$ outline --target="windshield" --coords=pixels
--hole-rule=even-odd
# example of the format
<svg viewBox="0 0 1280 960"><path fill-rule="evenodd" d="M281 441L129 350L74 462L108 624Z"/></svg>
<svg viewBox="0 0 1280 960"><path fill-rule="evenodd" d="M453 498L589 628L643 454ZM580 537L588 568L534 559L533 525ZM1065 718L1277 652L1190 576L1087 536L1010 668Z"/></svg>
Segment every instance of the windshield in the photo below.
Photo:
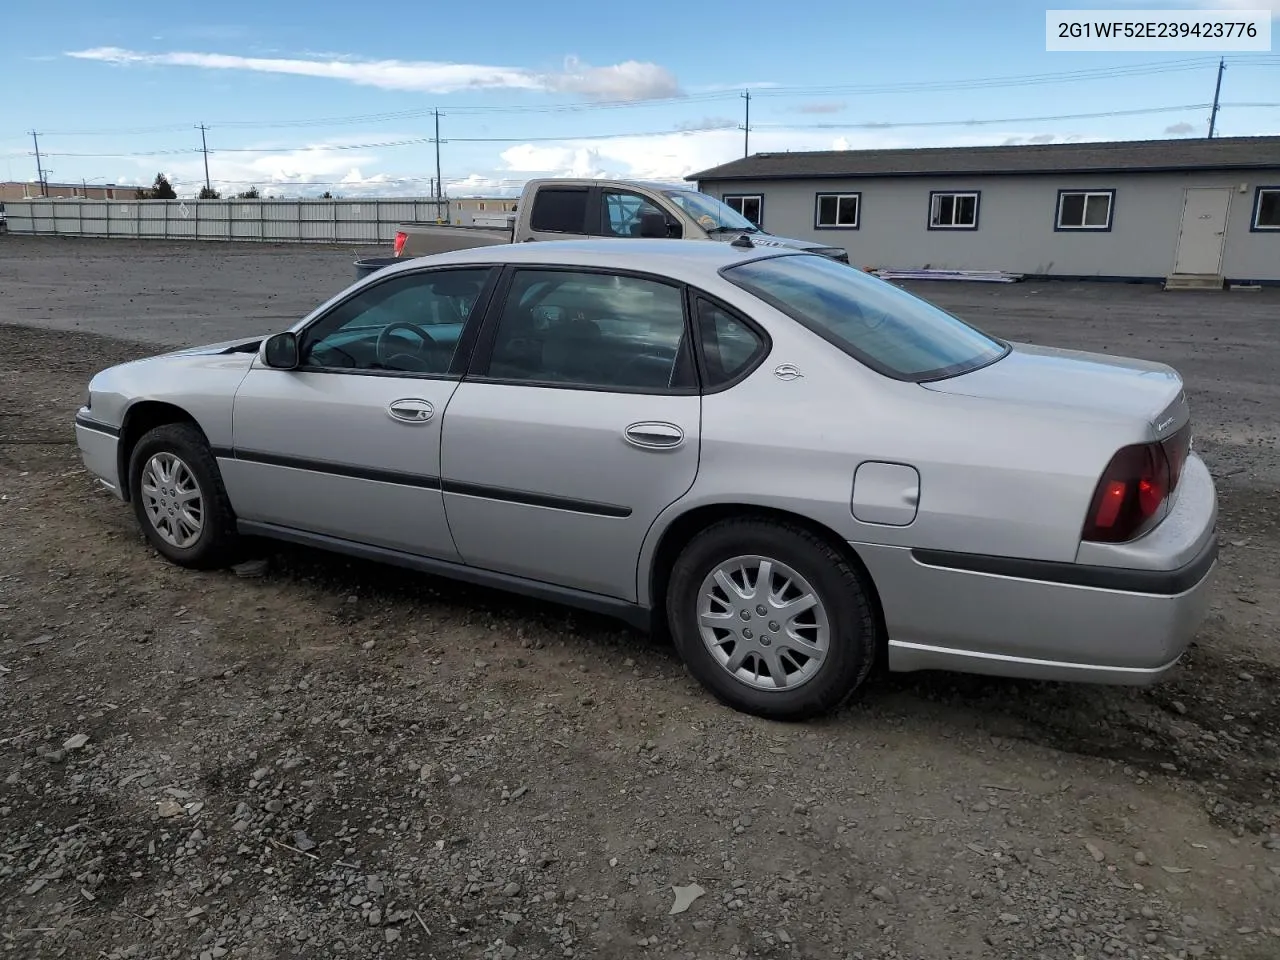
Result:
<svg viewBox="0 0 1280 960"><path fill-rule="evenodd" d="M996 361L1008 353L1009 346L986 335L939 308L895 286L856 269L821 256L804 254L773 257L739 264L722 270L723 277L772 305L866 365L892 378L917 382L955 376Z"/></svg>
<svg viewBox="0 0 1280 960"><path fill-rule="evenodd" d="M666 191L665 195L709 232L724 230L740 231L753 233L761 232L751 221L718 199L702 193L693 191Z"/></svg>

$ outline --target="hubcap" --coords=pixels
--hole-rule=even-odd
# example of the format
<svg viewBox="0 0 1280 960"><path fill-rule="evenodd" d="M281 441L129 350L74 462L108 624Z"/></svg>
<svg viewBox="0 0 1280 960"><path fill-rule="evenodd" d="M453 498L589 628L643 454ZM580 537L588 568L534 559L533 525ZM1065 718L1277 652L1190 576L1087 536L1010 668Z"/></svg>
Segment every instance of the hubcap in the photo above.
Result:
<svg viewBox="0 0 1280 960"><path fill-rule="evenodd" d="M785 690L802 685L817 674L829 653L830 629L826 611L814 588L791 567L764 556L739 556L720 564L704 580L699 590L698 620L701 637L715 660L738 680L761 690Z"/></svg>
<svg viewBox="0 0 1280 960"><path fill-rule="evenodd" d="M191 470L181 459L170 453L156 453L146 463L142 471L141 488L144 508L153 528L164 541L179 548L190 547L199 537L203 528L204 515L202 494Z"/></svg>

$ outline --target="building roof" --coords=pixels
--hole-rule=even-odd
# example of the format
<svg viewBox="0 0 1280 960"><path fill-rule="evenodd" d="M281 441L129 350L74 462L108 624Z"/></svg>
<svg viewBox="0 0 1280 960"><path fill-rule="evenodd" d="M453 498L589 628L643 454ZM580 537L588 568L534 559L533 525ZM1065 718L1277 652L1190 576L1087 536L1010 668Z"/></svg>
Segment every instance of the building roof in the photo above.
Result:
<svg viewBox="0 0 1280 960"><path fill-rule="evenodd" d="M690 175L690 181L832 178L1071 173L1158 172L1280 168L1280 136L1075 143L1063 144L759 153Z"/></svg>

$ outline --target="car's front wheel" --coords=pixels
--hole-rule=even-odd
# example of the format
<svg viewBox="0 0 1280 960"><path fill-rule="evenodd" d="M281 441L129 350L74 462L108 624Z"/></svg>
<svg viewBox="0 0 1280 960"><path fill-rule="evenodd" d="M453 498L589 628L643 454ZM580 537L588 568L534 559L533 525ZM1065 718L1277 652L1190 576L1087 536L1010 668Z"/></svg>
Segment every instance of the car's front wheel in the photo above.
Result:
<svg viewBox="0 0 1280 960"><path fill-rule="evenodd" d="M139 440L130 457L130 492L136 516L149 542L170 561L186 567L206 569L224 566L232 557L237 541L234 517L213 455L199 430L191 424L173 423L154 428Z"/></svg>
<svg viewBox="0 0 1280 960"><path fill-rule="evenodd" d="M848 698L867 677L874 660L878 630L869 588L859 571L825 541L801 526L745 517L717 522L693 538L673 566L667 596L667 617L676 646L694 676L720 700L744 712L776 719L799 720L826 713Z"/></svg>

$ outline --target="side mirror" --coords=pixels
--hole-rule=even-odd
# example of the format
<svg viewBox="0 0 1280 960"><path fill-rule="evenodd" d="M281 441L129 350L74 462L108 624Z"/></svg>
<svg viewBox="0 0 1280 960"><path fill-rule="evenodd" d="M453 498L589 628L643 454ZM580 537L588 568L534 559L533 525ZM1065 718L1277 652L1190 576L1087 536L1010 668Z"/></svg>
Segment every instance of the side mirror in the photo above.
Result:
<svg viewBox="0 0 1280 960"><path fill-rule="evenodd" d="M645 212L640 215L640 237L645 238L669 238L667 219L665 215L659 212Z"/></svg>
<svg viewBox="0 0 1280 960"><path fill-rule="evenodd" d="M291 331L271 336L267 339L263 353L263 358L266 365L274 369L291 370L296 368L299 363L299 348L297 335Z"/></svg>

